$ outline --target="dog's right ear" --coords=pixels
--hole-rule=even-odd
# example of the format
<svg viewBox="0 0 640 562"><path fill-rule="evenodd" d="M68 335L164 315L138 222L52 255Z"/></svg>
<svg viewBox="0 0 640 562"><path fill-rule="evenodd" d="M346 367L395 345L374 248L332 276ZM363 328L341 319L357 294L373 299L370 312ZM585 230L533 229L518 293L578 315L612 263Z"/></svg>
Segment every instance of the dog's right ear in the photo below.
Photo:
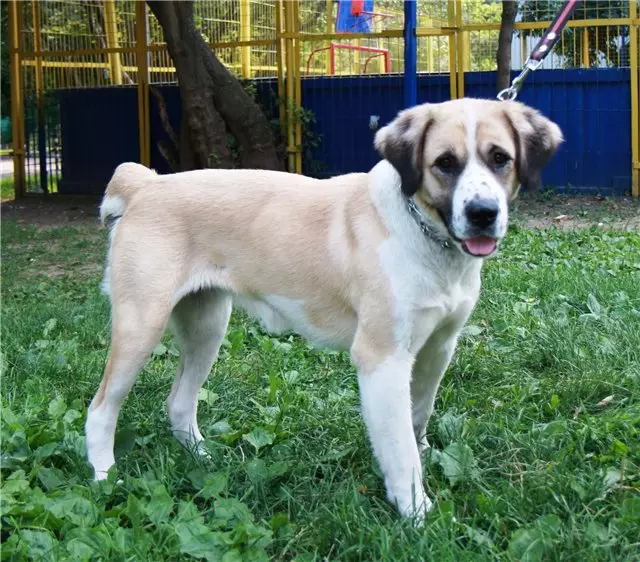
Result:
<svg viewBox="0 0 640 562"><path fill-rule="evenodd" d="M402 190L406 196L411 196L419 189L422 184L424 174L423 167L424 151L426 136L432 123L428 104L423 104L401 112L393 121L378 131L375 136L374 145L379 154L392 164L401 177Z"/></svg>

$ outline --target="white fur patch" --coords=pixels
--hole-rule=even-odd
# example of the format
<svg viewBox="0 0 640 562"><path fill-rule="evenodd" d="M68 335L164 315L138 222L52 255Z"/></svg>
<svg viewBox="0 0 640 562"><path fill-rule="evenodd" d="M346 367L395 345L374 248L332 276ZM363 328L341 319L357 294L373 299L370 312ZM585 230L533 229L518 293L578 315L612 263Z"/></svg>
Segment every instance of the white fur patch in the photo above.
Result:
<svg viewBox="0 0 640 562"><path fill-rule="evenodd" d="M109 231L109 243L107 251L107 255L104 272L102 280L100 284L100 290L102 294L107 295L111 295L111 290L110 273L111 269L110 265L111 259L111 249L115 235L116 229L118 225L120 219L118 217L112 224Z"/></svg>
<svg viewBox="0 0 640 562"><path fill-rule="evenodd" d="M124 214L126 208L126 204L124 200L117 196L106 196L103 200L100 207L100 219L103 225L107 224L110 219L119 218Z"/></svg>
<svg viewBox="0 0 640 562"><path fill-rule="evenodd" d="M466 206L472 199L487 199L497 201L499 210L493 233L496 237L502 237L506 231L508 218L507 197L504 189L493 175L486 168L477 161L477 157L469 157L468 163L455 188L452 204L452 217L451 226L453 233L457 238L464 239L471 228L466 215Z"/></svg>
<svg viewBox="0 0 640 562"><path fill-rule="evenodd" d="M351 322L350 318L336 318L331 326L331 331L311 325L304 308L306 302L274 295L267 295L259 299L252 298L245 295L234 295L234 301L251 315L257 318L265 331L275 335L291 332L295 332L305 338L313 345L320 348L329 348L345 350L351 346L356 328L355 322Z"/></svg>
<svg viewBox="0 0 640 562"><path fill-rule="evenodd" d="M452 213L451 228L454 235L460 239L466 238L471 228L466 217L466 204L473 199L484 199L495 200L498 204L499 210L493 233L496 237L502 237L506 231L508 219L508 213L507 196L503 188L498 181L484 165L478 161L477 148L477 121L475 113L468 110L466 114L467 147L468 159L467 164L455 187L452 203Z"/></svg>
<svg viewBox="0 0 640 562"><path fill-rule="evenodd" d="M257 299L242 295L234 295L233 299L235 304L241 307L250 315L258 320L264 330L273 335L278 335L283 334L293 329L292 323L285 318L272 306L263 300Z"/></svg>
<svg viewBox="0 0 640 562"><path fill-rule="evenodd" d="M472 308L479 292L481 261L456 251L442 251L438 244L425 237L407 210L403 200L398 195L400 178L394 168L384 160L373 169L375 189L371 191L373 203L383 219L398 234L384 241L378 249L378 257L391 287L394 300L394 316L393 321L396 344L416 353L441 320L449 316L458 314L460 310L466 310L470 302ZM439 228L434 221L433 228Z"/></svg>
<svg viewBox="0 0 640 562"><path fill-rule="evenodd" d="M422 482L422 466L413 430L411 408L410 385L413 357L405 351L398 350L394 355L381 362L373 372L364 374L359 377L359 382L363 416L366 422L372 445L383 475L389 501L397 506L400 513L405 516L415 516L420 523L433 504L426 494Z"/></svg>

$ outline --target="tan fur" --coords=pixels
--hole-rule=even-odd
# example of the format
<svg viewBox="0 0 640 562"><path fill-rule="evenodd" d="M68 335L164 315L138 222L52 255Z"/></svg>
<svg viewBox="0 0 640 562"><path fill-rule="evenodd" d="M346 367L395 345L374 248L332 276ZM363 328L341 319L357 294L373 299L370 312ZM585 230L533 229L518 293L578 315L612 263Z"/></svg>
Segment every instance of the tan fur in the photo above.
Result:
<svg viewBox="0 0 640 562"><path fill-rule="evenodd" d="M155 172L140 164L134 163L123 163L117 167L107 187L104 200L100 210L100 218L103 226L111 219L117 218L118 214L113 214L111 208L108 204L109 198L117 198L122 201L124 207L128 206L131 202L134 196L146 185L158 175Z"/></svg>
<svg viewBox="0 0 640 562"><path fill-rule="evenodd" d="M305 301L305 310L315 327L331 331L336 321L355 322L355 310L364 294L368 295L384 307L388 298L376 264L362 259L389 233L373 213L364 189L366 174L358 174L322 181L274 172L262 172L244 176L222 170L205 171L144 178L146 185L132 196L129 188L130 204L118 225L111 257L118 266L112 273L112 293L118 300L137 301L154 286L168 299L174 299L191 274L205 266L219 268L219 285L237 294L281 295ZM351 238L352 245L331 244L331 239Z"/></svg>
<svg viewBox="0 0 640 562"><path fill-rule="evenodd" d="M419 453L425 446L424 432L440 380L452 356L459 333L471 313L479 295L482 260L465 253L454 227L463 220L467 201L485 196L501 200L495 236L500 239L506 231L506 198L514 197L524 174L536 175L562 139L556 125L521 104L468 99L408 109L376 134L375 146L385 159L366 174L351 174L323 180L264 170L201 170L161 176L139 164L127 163L117 167L101 206L101 219L112 226L105 286L112 303L112 348L101 385L89 409L86 426L89 457L99 478L113 465L113 438L118 412L139 371L169 324L182 349L180 366L167 404L174 434L182 442L201 446L203 439L196 424L197 393L216 358L231 311L232 298L261 319L270 331L292 330L323 346L349 350L359 374L363 412L385 479L388 496L404 514L424 515L431 505L422 487ZM455 181L434 163L447 150L469 165ZM422 209L431 233L426 235L409 211L402 190ZM500 171L491 166L490 158L496 144L513 159Z"/></svg>

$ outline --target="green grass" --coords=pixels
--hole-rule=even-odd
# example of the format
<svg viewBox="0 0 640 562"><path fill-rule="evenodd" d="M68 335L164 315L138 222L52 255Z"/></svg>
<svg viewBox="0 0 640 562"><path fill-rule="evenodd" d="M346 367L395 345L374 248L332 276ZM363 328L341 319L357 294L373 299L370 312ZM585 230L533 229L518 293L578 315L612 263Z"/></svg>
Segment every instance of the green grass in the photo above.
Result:
<svg viewBox="0 0 640 562"><path fill-rule="evenodd" d="M3 199L14 199L15 197L14 182L13 177L2 177L0 180L0 197Z"/></svg>
<svg viewBox="0 0 640 562"><path fill-rule="evenodd" d="M206 560L536 560L615 561L640 559L640 235L598 229L529 231L514 227L501 255L486 265L482 297L440 391L428 434L435 448L426 459L425 485L437 502L423 529L414 529L387 504L359 414L356 375L345 354L318 352L296 337L272 339L236 313L220 356L201 396L199 420L204 434L210 437L211 462L194 459L171 438L164 404L176 367L176 348L166 338L140 376L121 414L117 441L118 475L124 483L92 484L85 459L83 425L87 408L102 375L108 341L108 305L98 290L105 234L86 227L37 231L3 219L2 418L2 558L16 560L179 560L188 554Z"/></svg>
<svg viewBox="0 0 640 562"><path fill-rule="evenodd" d="M4 177L0 178L0 195L2 199L15 199L14 179L12 175L11 177ZM27 186L27 190L31 189L32 191L39 188L40 184L40 175L31 175L26 178ZM49 193L57 193L58 189L58 179L49 177Z"/></svg>

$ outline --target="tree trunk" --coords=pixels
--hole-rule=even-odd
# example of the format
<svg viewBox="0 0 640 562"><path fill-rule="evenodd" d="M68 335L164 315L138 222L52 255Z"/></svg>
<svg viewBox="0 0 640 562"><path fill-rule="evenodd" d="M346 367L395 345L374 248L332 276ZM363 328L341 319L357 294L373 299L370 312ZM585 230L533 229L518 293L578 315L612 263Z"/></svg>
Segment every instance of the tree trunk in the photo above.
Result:
<svg viewBox="0 0 640 562"><path fill-rule="evenodd" d="M518 8L518 4L517 0L502 0L502 12L501 21L496 58L497 58L497 92L509 87L511 81L510 77L511 71L511 47L515 21Z"/></svg>
<svg viewBox="0 0 640 562"><path fill-rule="evenodd" d="M268 121L257 104L246 94L241 84L220 62L195 27L193 15L193 0L148 0L147 3L161 25L168 48L176 69L180 91L182 107L182 120L179 151L180 169L185 170L209 167L228 168L235 166L227 140L227 129L236 139L239 149L239 162L241 167L259 169L283 169L276 153L274 140Z"/></svg>

